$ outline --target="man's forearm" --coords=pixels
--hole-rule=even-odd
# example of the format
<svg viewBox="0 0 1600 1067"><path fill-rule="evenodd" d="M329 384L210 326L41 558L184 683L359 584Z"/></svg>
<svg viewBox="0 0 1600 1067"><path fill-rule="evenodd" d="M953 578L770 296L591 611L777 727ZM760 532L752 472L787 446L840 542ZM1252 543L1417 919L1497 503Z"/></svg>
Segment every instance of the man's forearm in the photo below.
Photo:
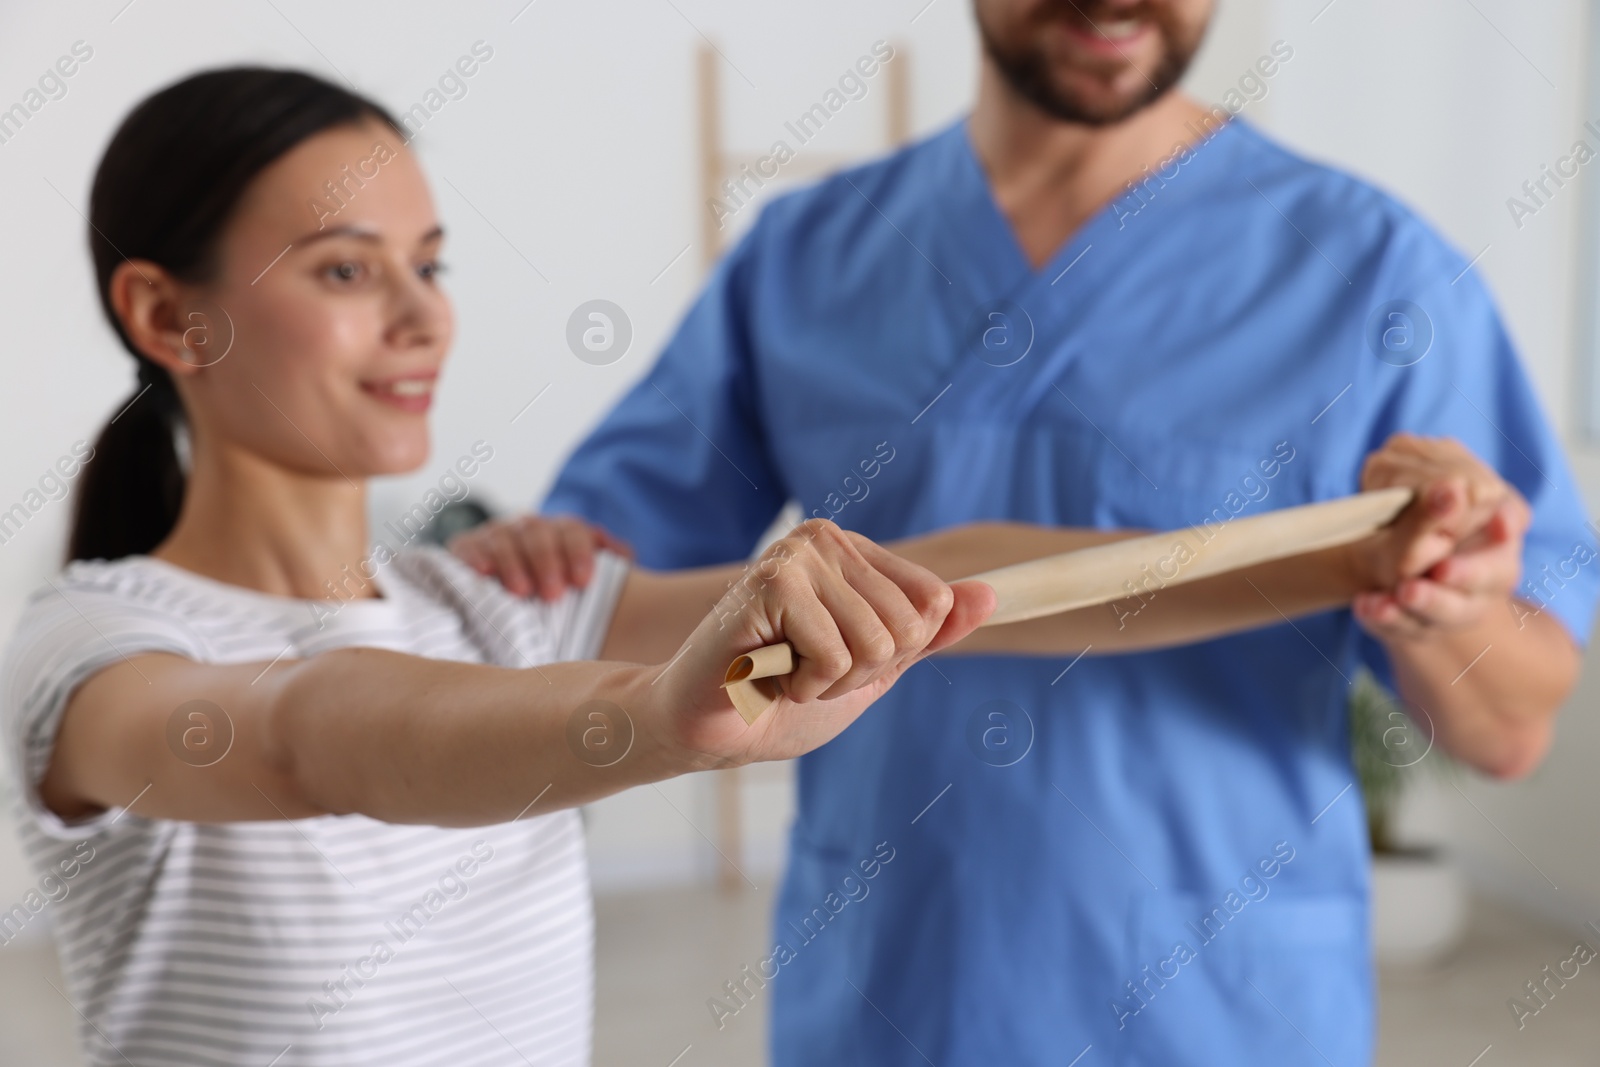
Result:
<svg viewBox="0 0 1600 1067"><path fill-rule="evenodd" d="M664 779L689 769L664 743L647 710L648 670L629 664L597 662L558 663L526 671L431 660L373 649L333 651L298 664L287 674L273 702L274 745L299 796L280 800L300 809L285 814L359 813L388 822L457 826L488 824L573 806L643 783Z"/></svg>
<svg viewBox="0 0 1600 1067"><path fill-rule="evenodd" d="M1307 553L1180 585L1130 573L1130 596L1115 602L1033 620L982 628L948 651L952 653L1068 655L1092 647L1097 652L1135 651L1205 640L1347 605L1361 588L1350 561L1350 547ZM1144 531L1059 529L1015 523L997 522L967 525L887 545L948 581L1000 566L1141 535Z"/></svg>
<svg viewBox="0 0 1600 1067"><path fill-rule="evenodd" d="M1551 615L1534 613L1531 605L1507 603L1505 611L1489 611L1475 626L1386 643L1401 697L1410 705L1419 729L1429 733L1442 750L1485 773L1504 778L1520 777L1536 766L1550 745L1555 717L1575 683L1581 658L1565 627Z"/></svg>

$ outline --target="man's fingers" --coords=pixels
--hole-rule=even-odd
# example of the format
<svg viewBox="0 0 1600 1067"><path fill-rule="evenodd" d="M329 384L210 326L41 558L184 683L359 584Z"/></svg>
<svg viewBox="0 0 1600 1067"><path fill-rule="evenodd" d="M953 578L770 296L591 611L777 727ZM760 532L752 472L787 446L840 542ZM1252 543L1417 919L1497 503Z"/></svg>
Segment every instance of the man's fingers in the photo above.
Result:
<svg viewBox="0 0 1600 1067"><path fill-rule="evenodd" d="M1365 593L1358 596L1352 604L1352 612L1361 624L1376 636L1394 638L1418 637L1432 630L1451 629L1470 624L1481 616L1484 607L1481 599L1426 579L1407 579L1394 592Z"/></svg>
<svg viewBox="0 0 1600 1067"><path fill-rule="evenodd" d="M1465 552L1458 552L1430 568L1426 573L1426 577L1442 585L1466 594L1489 596L1511 595L1519 581L1521 573L1521 556L1508 545L1496 545Z"/></svg>
<svg viewBox="0 0 1600 1067"><path fill-rule="evenodd" d="M636 557L631 544L613 535L601 527L589 527L590 531L598 540L598 547L612 551L631 561Z"/></svg>
<svg viewBox="0 0 1600 1067"><path fill-rule="evenodd" d="M1417 578L1404 581L1394 593L1394 598L1402 610L1425 627L1440 628L1454 628L1469 623L1481 613L1483 603L1478 598L1427 579Z"/></svg>
<svg viewBox="0 0 1600 1067"><path fill-rule="evenodd" d="M1505 484L1497 480L1458 472L1447 476L1436 478L1422 488L1419 494L1438 523L1459 540L1478 532L1491 521L1507 499Z"/></svg>
<svg viewBox="0 0 1600 1067"><path fill-rule="evenodd" d="M565 561L565 579L578 588L586 587L593 576L596 535L593 530L585 524L573 520L563 519L555 521L555 527Z"/></svg>
<svg viewBox="0 0 1600 1067"><path fill-rule="evenodd" d="M497 524L486 532L482 544L490 558L494 574L514 595L525 597L533 592L533 581L525 562L523 552L516 534L504 524Z"/></svg>
<svg viewBox="0 0 1600 1067"><path fill-rule="evenodd" d="M595 552L604 547L632 559L632 548L625 542L577 518L565 516L551 518L529 515L513 520L495 520L458 535L450 541L448 548L476 571L499 579L515 596L530 596L536 592L550 602L558 599L571 587L585 587L593 578Z"/></svg>
<svg viewBox="0 0 1600 1067"><path fill-rule="evenodd" d="M448 542L447 548L470 567L483 575L493 575L493 560L484 545L484 533L481 528L466 531L457 535Z"/></svg>
<svg viewBox="0 0 1600 1067"><path fill-rule="evenodd" d="M529 517L514 524L514 536L523 565L530 576L529 581L544 601L558 600L567 587L567 568L558 539L558 535L549 521Z"/></svg>
<svg viewBox="0 0 1600 1067"><path fill-rule="evenodd" d="M1466 542L1469 547L1477 547L1481 545L1511 545L1519 550L1531 524L1532 518L1531 509L1521 495L1512 493L1505 498L1488 521L1478 533Z"/></svg>
<svg viewBox="0 0 1600 1067"><path fill-rule="evenodd" d="M1425 632L1423 624L1401 607L1393 595L1386 593L1362 593L1352 602L1353 615L1370 634L1381 639L1395 639L1417 637Z"/></svg>
<svg viewBox="0 0 1600 1067"><path fill-rule="evenodd" d="M1522 571L1521 546L1528 515L1526 506L1513 497L1501 503L1481 530L1461 543L1453 553L1427 570L1424 576L1440 585L1466 595L1499 597L1512 595L1520 580Z"/></svg>
<svg viewBox="0 0 1600 1067"><path fill-rule="evenodd" d="M1392 530L1390 564L1397 579L1418 576L1458 551L1462 546L1482 542L1507 503L1503 495L1491 504L1492 491L1481 488L1475 490L1465 477L1453 476L1435 479L1419 490L1416 500L1402 514Z"/></svg>
<svg viewBox="0 0 1600 1067"><path fill-rule="evenodd" d="M1383 570L1391 572L1393 580L1417 575L1450 555L1458 541L1445 527L1450 512L1440 513L1424 498L1419 496L1400 516L1389 533L1383 554L1386 560Z"/></svg>
<svg viewBox="0 0 1600 1067"><path fill-rule="evenodd" d="M1415 577L1464 547L1478 545L1492 526L1499 522L1517 538L1527 525L1527 507L1515 490L1457 440L1397 433L1367 458L1362 471L1362 488L1372 489L1407 485L1417 489L1417 497L1392 530L1387 550L1377 559L1393 578Z"/></svg>

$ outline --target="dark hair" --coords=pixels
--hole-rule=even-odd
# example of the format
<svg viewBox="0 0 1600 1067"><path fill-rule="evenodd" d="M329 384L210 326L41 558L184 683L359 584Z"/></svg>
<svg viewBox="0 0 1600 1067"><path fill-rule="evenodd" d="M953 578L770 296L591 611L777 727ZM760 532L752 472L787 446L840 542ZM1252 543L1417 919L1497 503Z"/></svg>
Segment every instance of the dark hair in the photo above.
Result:
<svg viewBox="0 0 1600 1067"><path fill-rule="evenodd" d="M138 366L136 391L102 431L80 480L67 559L114 559L150 551L169 535L178 517L186 484L175 441L185 413L169 373L135 349L111 305L110 282L116 267L130 259L150 260L184 281L199 282L214 274L218 241L243 193L262 170L305 140L328 129L374 119L405 135L383 107L346 89L299 71L251 67L233 67L197 73L148 97L127 116L110 141L97 169L90 200L89 238L102 310Z"/></svg>

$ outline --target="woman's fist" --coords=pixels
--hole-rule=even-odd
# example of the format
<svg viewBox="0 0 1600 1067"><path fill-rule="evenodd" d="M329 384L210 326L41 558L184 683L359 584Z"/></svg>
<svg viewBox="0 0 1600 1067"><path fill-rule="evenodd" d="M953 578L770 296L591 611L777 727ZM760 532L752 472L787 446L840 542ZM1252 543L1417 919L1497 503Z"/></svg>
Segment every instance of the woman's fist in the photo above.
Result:
<svg viewBox="0 0 1600 1067"><path fill-rule="evenodd" d="M994 591L978 581L948 584L928 570L826 520L813 519L772 544L729 591L685 643L682 651L651 687L657 705L655 719L671 734L668 740L701 766L789 758L812 750L839 733L922 656L960 640L994 611ZM755 649L784 641L794 646L796 670L779 681L784 696L754 724L747 725L734 708L722 683L730 661Z"/></svg>

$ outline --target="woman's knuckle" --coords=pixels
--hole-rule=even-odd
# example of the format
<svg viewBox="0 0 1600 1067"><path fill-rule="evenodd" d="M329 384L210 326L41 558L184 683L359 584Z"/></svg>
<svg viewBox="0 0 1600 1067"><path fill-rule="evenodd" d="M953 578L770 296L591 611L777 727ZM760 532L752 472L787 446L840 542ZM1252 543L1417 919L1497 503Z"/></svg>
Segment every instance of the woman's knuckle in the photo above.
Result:
<svg viewBox="0 0 1600 1067"><path fill-rule="evenodd" d="M923 647L928 641L930 624L922 615L913 610L909 610L898 618L895 633L897 652L910 650Z"/></svg>
<svg viewBox="0 0 1600 1067"><path fill-rule="evenodd" d="M896 639L886 628L878 627L865 634L862 639L863 657L872 668L880 667L893 659L897 651Z"/></svg>
<svg viewBox="0 0 1600 1067"><path fill-rule="evenodd" d="M795 537L804 542L809 542L838 529L835 523L828 519L813 517L804 520L795 527L790 536Z"/></svg>
<svg viewBox="0 0 1600 1067"><path fill-rule="evenodd" d="M853 664L853 660L847 648L841 644L831 643L816 652L813 656L818 674L825 678L830 682L844 676L850 669Z"/></svg>
<svg viewBox="0 0 1600 1067"><path fill-rule="evenodd" d="M955 593L949 584L940 580L935 580L927 585L921 597L923 618L942 618L953 609L955 601Z"/></svg>

